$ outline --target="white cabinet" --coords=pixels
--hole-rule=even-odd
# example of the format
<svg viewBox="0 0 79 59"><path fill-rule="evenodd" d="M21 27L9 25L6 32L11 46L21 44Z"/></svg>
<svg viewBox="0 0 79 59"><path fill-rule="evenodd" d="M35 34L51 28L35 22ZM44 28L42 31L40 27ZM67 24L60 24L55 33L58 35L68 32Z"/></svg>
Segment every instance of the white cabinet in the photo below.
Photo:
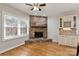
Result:
<svg viewBox="0 0 79 59"><path fill-rule="evenodd" d="M60 37L59 40L59 44L65 45L69 46L76 47L77 45L78 36L76 36L76 32L77 32L79 32L75 30L77 30L76 27L76 23L77 15L67 15L69 16L64 16L60 17L60 21L59 32ZM77 34L78 34L79 33L77 33Z"/></svg>
<svg viewBox="0 0 79 59"><path fill-rule="evenodd" d="M59 17L60 21L60 27L59 28L69 27L72 28L76 27L76 21L77 15L68 15L70 16L65 16Z"/></svg>
<svg viewBox="0 0 79 59"><path fill-rule="evenodd" d="M65 45L73 47L77 47L77 43L79 39L78 40L79 37L77 36L70 36L60 35L59 42L59 44Z"/></svg>
<svg viewBox="0 0 79 59"><path fill-rule="evenodd" d="M59 44L64 44L63 41L63 37L61 36L59 36Z"/></svg>

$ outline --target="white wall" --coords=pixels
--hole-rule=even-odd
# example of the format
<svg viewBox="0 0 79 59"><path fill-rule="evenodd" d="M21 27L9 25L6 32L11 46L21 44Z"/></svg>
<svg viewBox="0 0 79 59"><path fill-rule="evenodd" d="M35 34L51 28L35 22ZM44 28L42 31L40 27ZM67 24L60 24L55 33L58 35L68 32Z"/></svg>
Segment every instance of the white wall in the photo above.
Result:
<svg viewBox="0 0 79 59"><path fill-rule="evenodd" d="M2 17L1 19L1 12L0 15L0 53L4 52L8 50L16 47L20 45L24 44L24 41L29 39L29 15L28 15L23 12L12 7L4 4L0 4L0 9L1 11L5 11L13 14L19 17L22 17L26 19L27 21L27 25L28 29L27 27L28 32L27 33L27 38L26 36L24 37L17 38L13 39L9 40L11 39L7 40L5 40L5 41L1 39L2 35L1 37L2 33L1 32L2 28L1 21Z"/></svg>
<svg viewBox="0 0 79 59"><path fill-rule="evenodd" d="M53 41L57 42L58 40L58 32L59 34L58 27L58 17L48 17L48 37L49 39L53 39Z"/></svg>

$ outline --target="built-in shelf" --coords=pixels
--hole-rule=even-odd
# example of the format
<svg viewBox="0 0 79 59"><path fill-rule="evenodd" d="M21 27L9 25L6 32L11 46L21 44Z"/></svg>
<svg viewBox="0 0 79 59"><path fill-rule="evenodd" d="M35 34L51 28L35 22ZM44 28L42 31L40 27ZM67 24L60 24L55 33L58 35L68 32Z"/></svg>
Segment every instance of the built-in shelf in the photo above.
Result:
<svg viewBox="0 0 79 59"><path fill-rule="evenodd" d="M75 15L70 15L66 16L63 16L59 18L60 20L59 33L61 35L76 35L76 20L77 16Z"/></svg>
<svg viewBox="0 0 79 59"><path fill-rule="evenodd" d="M77 45L78 37L76 33L77 33L76 24L77 15L66 15L68 16L63 16L59 18L59 24L60 22L59 27L59 44L64 45L70 46L73 47L77 47Z"/></svg>

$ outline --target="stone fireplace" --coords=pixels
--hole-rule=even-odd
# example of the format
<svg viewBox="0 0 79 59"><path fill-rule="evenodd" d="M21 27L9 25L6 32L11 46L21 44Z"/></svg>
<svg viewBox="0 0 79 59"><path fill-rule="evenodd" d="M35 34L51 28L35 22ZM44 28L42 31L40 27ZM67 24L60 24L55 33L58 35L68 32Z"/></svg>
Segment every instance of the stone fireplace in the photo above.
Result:
<svg viewBox="0 0 79 59"><path fill-rule="evenodd" d="M29 34L30 32L30 37L31 39L38 38L47 38L47 17L41 16L30 16L30 29Z"/></svg>

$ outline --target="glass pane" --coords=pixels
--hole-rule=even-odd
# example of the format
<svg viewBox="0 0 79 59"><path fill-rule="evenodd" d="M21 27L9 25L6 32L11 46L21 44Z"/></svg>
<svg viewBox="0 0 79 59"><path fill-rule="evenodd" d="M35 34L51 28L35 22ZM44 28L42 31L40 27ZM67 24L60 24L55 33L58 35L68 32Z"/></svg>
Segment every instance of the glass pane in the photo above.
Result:
<svg viewBox="0 0 79 59"><path fill-rule="evenodd" d="M7 37L12 36L10 37L15 36L17 35L17 27L18 23L16 17L15 17L8 15L7 16L4 23L5 29L5 36Z"/></svg>
<svg viewBox="0 0 79 59"><path fill-rule="evenodd" d="M26 35L27 33L27 28L20 28L21 34L22 35Z"/></svg>
<svg viewBox="0 0 79 59"><path fill-rule="evenodd" d="M13 36L17 35L17 28L15 27L6 27L6 36Z"/></svg>
<svg viewBox="0 0 79 59"><path fill-rule="evenodd" d="M60 18L60 27L62 27L62 18Z"/></svg>
<svg viewBox="0 0 79 59"><path fill-rule="evenodd" d="M9 18L8 16L6 19L6 25L9 26L17 26L17 20L13 17Z"/></svg>
<svg viewBox="0 0 79 59"><path fill-rule="evenodd" d="M27 24L26 20L22 20L20 23L20 34L22 35L26 35L27 33Z"/></svg>
<svg viewBox="0 0 79 59"><path fill-rule="evenodd" d="M64 22L64 27L71 27L71 22Z"/></svg>
<svg viewBox="0 0 79 59"><path fill-rule="evenodd" d="M73 27L76 27L76 16L72 17L74 18L73 20L74 24L73 22Z"/></svg>

